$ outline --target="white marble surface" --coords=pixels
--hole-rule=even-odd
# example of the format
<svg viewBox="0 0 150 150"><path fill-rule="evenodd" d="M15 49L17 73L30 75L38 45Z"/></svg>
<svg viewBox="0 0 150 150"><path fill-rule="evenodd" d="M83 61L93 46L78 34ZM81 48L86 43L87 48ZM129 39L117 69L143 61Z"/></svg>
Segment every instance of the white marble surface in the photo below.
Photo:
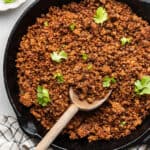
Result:
<svg viewBox="0 0 150 150"><path fill-rule="evenodd" d="M15 116L14 112L9 102L4 85L3 76L3 60L5 49L6 44L10 33L14 25L19 17L30 4L34 2L34 0L27 0L27 2L20 7L16 9L4 12L0 12L0 114Z"/></svg>

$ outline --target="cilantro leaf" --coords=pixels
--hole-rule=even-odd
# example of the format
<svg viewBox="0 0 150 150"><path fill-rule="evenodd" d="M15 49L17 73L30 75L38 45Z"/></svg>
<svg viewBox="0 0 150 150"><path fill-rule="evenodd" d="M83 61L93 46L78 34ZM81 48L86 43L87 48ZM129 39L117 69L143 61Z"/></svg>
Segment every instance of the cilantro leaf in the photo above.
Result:
<svg viewBox="0 0 150 150"><path fill-rule="evenodd" d="M68 55L67 54L65 51L60 51L59 53L55 52L54 51L51 55L51 59L56 62L59 63L63 60L62 59L68 60L67 59Z"/></svg>
<svg viewBox="0 0 150 150"><path fill-rule="evenodd" d="M100 24L104 23L107 19L108 21L108 15L106 9L102 7L99 7L96 11L96 13L94 17L94 19L95 23Z"/></svg>
<svg viewBox="0 0 150 150"><path fill-rule="evenodd" d="M127 124L125 123L127 122L123 121L121 123L120 121L120 126L123 127Z"/></svg>
<svg viewBox="0 0 150 150"><path fill-rule="evenodd" d="M48 27L49 26L49 22L47 21L45 21L44 24L45 27Z"/></svg>
<svg viewBox="0 0 150 150"><path fill-rule="evenodd" d="M103 80L103 87L110 87L111 83L116 83L116 81L113 77L105 76Z"/></svg>
<svg viewBox="0 0 150 150"><path fill-rule="evenodd" d="M141 80L138 80L135 82L135 86L134 91L137 93L135 94L142 95L149 95L150 93L150 76L143 76Z"/></svg>
<svg viewBox="0 0 150 150"><path fill-rule="evenodd" d="M71 23L73 24L70 24L69 28L71 31L75 31L74 30L76 26L75 23Z"/></svg>
<svg viewBox="0 0 150 150"><path fill-rule="evenodd" d="M17 0L3 0L5 4L6 3L12 3L16 1Z"/></svg>
<svg viewBox="0 0 150 150"><path fill-rule="evenodd" d="M128 38L125 37L121 38L120 42L121 40L121 45L124 46L127 44L131 43L131 38Z"/></svg>
<svg viewBox="0 0 150 150"><path fill-rule="evenodd" d="M83 60L87 61L86 60L88 59L88 55L84 53L81 54Z"/></svg>
<svg viewBox="0 0 150 150"><path fill-rule="evenodd" d="M90 62L87 66L88 71L89 70L92 70L93 66Z"/></svg>
<svg viewBox="0 0 150 150"><path fill-rule="evenodd" d="M51 99L49 95L48 89L45 88L41 86L38 86L37 89L37 99L39 104L44 107L45 105L46 107L48 103L51 102Z"/></svg>
<svg viewBox="0 0 150 150"><path fill-rule="evenodd" d="M61 73L58 73L54 74L54 76L55 80L56 79L58 83L63 83L64 82L64 78L62 74Z"/></svg>

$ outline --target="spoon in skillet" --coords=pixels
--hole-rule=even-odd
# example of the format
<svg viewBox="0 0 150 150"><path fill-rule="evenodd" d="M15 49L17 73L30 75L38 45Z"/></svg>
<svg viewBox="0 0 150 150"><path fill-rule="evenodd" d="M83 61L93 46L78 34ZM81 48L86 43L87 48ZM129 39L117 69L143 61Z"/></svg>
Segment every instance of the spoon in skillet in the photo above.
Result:
<svg viewBox="0 0 150 150"><path fill-rule="evenodd" d="M84 111L90 111L95 109L102 105L109 97L111 94L112 90L110 90L106 96L103 99L99 100L96 101L91 104L90 104L86 101L80 101L78 97L75 92L74 92L72 87L70 87L69 90L69 95L72 102L72 104L70 106L64 113L51 129L48 132L43 138L40 142L35 149L36 150L47 150L49 146L61 132L66 126L79 110Z"/></svg>

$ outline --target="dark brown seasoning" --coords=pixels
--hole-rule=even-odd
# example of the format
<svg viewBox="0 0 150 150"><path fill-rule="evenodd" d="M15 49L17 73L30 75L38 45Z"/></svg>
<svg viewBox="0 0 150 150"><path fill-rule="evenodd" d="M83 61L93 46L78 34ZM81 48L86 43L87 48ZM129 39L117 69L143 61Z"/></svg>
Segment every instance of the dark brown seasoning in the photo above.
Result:
<svg viewBox="0 0 150 150"><path fill-rule="evenodd" d="M78 3L73 2L60 8L56 7L50 7L49 12L37 19L36 23L28 28L27 34L23 36L18 54L17 55L16 64L18 72L18 82L20 89L20 102L26 106L31 107L30 111L41 123L47 130L51 128L56 121L70 105L70 102L68 94L68 89L70 85L76 87L76 91L79 95L81 100L87 99L90 103L105 96L109 89L103 87L102 84L103 78L106 76L114 77L117 82L111 86L113 92L108 101L102 106L94 112L79 112L72 120L66 128L64 132L70 135L70 139L76 139L86 137L91 141L102 139L108 140L113 138L117 139L130 134L132 130L135 130L137 126L141 124L143 119L150 114L150 96L139 97L134 92L134 82L142 76L145 75L150 75L150 27L148 23L133 13L127 5L113 0L85 0ZM52 103L50 103L45 107L40 106L37 101L36 90L38 85L42 85L49 90L52 99ZM94 22L93 17L95 14L96 10L99 6L103 6L108 12L109 18L103 25L99 25ZM60 50L61 49L68 53L68 59L60 63L53 62L50 57L50 53ZM64 83L61 84L57 83L53 76L54 73L60 71L63 75L64 79ZM123 37L131 37L132 39L131 43L121 47L120 39ZM81 56L82 52L88 54L88 58L85 62ZM74 22L76 26L73 31L70 31L69 26ZM92 69L88 70L87 67L88 63L92 64ZM43 25L45 21L49 21L49 27ZM125 125L121 125L122 121L126 123Z"/></svg>

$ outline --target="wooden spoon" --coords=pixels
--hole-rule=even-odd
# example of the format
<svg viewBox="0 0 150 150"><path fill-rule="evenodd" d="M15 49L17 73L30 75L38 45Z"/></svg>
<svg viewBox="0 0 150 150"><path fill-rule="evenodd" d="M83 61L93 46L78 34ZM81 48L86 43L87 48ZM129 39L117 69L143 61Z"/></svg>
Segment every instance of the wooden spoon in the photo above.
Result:
<svg viewBox="0 0 150 150"><path fill-rule="evenodd" d="M69 91L69 95L72 102L72 104L70 106L64 113L60 118L50 130L43 138L40 142L35 149L36 150L47 150L49 146L61 132L66 126L79 110L86 111L90 111L95 109L102 105L109 97L112 91L111 89L108 94L103 99L96 101L95 101L91 104L90 104L86 101L80 101L78 97L75 92L74 92L72 87L70 87Z"/></svg>

